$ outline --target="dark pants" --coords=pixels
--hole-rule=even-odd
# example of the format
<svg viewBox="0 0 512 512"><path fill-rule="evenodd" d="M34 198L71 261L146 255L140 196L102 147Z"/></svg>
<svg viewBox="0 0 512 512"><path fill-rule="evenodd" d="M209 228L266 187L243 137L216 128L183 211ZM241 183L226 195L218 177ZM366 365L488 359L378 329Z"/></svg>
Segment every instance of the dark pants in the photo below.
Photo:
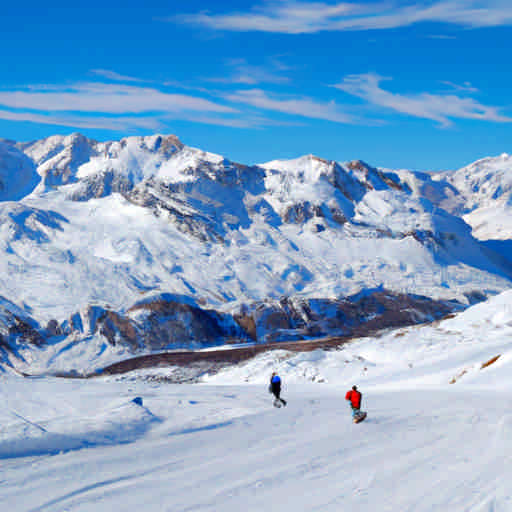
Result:
<svg viewBox="0 0 512 512"><path fill-rule="evenodd" d="M272 392L277 400L278 400L284 405L286 405L286 401L280 397L281 389L281 385L279 384L271 384L271 388Z"/></svg>

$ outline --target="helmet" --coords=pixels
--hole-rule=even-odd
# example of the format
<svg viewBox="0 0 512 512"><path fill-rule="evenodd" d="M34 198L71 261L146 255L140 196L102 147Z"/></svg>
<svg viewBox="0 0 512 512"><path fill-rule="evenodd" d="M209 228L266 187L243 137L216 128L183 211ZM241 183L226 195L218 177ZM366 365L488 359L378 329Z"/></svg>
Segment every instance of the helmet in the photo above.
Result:
<svg viewBox="0 0 512 512"><path fill-rule="evenodd" d="M352 390L355 390L353 391L357 390L357 386L355 385L353 385L352 388Z"/></svg>

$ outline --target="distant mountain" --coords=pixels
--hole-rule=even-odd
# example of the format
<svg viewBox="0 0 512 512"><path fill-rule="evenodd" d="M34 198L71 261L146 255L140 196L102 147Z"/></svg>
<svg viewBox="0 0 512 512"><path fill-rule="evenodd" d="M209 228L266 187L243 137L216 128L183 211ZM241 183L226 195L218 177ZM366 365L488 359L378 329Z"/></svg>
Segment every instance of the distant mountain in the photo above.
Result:
<svg viewBox="0 0 512 512"><path fill-rule="evenodd" d="M446 176L446 180L456 188L464 199L463 218L473 229L473 235L477 238L483 240L508 240L512 238L512 155L504 154L495 158L485 158Z"/></svg>
<svg viewBox="0 0 512 512"><path fill-rule="evenodd" d="M435 205L454 215L459 216L472 227L472 233L475 238L482 240L508 240L512 238L512 156L505 153L498 157L481 159L459 170L428 174L424 173L412 173L408 171L397 171L403 179L413 186L418 194L428 199Z"/></svg>
<svg viewBox="0 0 512 512"><path fill-rule="evenodd" d="M44 339L53 338L56 361L64 345L88 338L91 353L103 352L106 346L131 351L205 345L256 332L253 341L296 339L339 333L342 323L337 303L368 289L384 290L392 296L417 296L458 307L511 287L511 262L474 236L478 229L467 224L482 208L495 209L498 201L510 203L510 181L506 169L508 158L481 161L452 174L427 174L379 169L360 161L341 163L308 155L297 159L247 166L183 144L174 136L131 137L111 142L97 142L78 134L26 143L0 142L0 178L5 194L0 204L0 294L31 316ZM142 300L158 304L162 296L172 296L172 307L158 308L150 324L133 317L133 307ZM103 327L90 329L71 327L83 311L95 311ZM159 322L166 325L162 344L150 343L137 330L158 332ZM257 318L272 318L264 327L258 332ZM202 321L211 326L208 335L199 328ZM177 322L165 320L179 313Z"/></svg>

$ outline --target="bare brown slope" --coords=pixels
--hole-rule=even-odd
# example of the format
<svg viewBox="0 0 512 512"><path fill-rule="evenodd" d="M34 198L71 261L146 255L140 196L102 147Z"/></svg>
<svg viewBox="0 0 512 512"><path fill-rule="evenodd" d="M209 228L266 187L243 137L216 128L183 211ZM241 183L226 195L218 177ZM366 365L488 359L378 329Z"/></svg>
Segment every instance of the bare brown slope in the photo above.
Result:
<svg viewBox="0 0 512 512"><path fill-rule="evenodd" d="M253 345L246 347L240 347L228 349L201 351L181 351L152 354L130 358L105 367L100 373L109 375L125 373L137 369L177 365L178 366L186 366L194 363L203 362L222 365L237 364L252 358L261 353L272 350L285 350L297 352L305 352L317 349L333 349L349 341L353 338L334 337L311 341L285 342Z"/></svg>

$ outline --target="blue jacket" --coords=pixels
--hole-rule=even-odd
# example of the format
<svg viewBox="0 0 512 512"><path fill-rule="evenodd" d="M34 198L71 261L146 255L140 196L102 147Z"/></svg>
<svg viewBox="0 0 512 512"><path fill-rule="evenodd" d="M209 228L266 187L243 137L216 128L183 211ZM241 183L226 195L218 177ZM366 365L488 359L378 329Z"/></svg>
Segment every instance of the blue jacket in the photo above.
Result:
<svg viewBox="0 0 512 512"><path fill-rule="evenodd" d="M271 382L273 384L280 384L281 382L281 380L279 376L276 375L272 377Z"/></svg>

